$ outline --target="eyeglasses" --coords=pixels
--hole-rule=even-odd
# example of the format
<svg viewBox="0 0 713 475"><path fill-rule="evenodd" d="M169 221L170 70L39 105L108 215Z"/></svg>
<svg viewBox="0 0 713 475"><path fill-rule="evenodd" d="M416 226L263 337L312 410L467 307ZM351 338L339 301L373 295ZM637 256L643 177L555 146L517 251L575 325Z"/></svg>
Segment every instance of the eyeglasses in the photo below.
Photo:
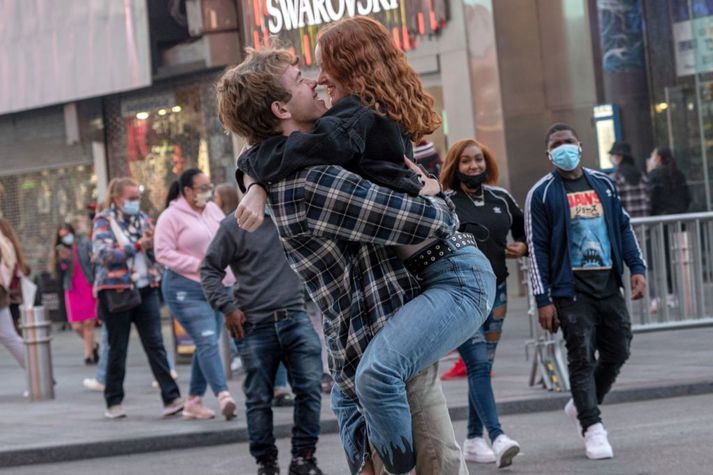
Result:
<svg viewBox="0 0 713 475"><path fill-rule="evenodd" d="M199 188L198 186L197 191L203 193L213 191L214 188L212 184L204 184L206 185L201 185ZM193 189L195 189L197 188L193 187Z"/></svg>

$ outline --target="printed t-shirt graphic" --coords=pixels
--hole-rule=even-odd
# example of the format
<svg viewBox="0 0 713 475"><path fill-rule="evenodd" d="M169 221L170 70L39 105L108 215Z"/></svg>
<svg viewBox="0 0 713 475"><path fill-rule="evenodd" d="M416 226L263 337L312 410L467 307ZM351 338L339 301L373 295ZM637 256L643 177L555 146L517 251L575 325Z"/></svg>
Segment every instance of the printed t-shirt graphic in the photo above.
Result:
<svg viewBox="0 0 713 475"><path fill-rule="evenodd" d="M609 242L602 204L596 192L591 189L567 193L570 212L571 224L570 247L570 257L573 271L602 270L611 269L612 265L611 247Z"/></svg>

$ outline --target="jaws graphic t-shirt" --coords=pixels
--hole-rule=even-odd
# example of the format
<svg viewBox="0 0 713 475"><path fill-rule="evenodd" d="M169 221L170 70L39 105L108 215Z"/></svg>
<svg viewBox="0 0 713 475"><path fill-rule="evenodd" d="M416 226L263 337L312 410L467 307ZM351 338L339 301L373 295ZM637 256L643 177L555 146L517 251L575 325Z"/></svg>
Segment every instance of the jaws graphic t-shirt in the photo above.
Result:
<svg viewBox="0 0 713 475"><path fill-rule="evenodd" d="M610 296L618 291L615 277L612 268L612 253L604 213L604 209L597 194L588 183L583 175L580 179L570 180L563 180L567 196L571 223L570 228L569 243L570 259L575 278L575 287L577 291L598 298Z"/></svg>

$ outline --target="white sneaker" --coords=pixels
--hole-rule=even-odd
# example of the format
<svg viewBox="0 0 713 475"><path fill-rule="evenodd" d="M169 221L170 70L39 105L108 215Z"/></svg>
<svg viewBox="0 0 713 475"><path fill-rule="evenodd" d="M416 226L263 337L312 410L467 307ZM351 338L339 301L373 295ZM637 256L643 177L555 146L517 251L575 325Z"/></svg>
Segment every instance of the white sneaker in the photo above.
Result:
<svg viewBox="0 0 713 475"><path fill-rule="evenodd" d="M230 367L231 371L236 372L242 369L243 365L241 360L240 357L236 356L232 361Z"/></svg>
<svg viewBox="0 0 713 475"><path fill-rule="evenodd" d="M611 446L608 441L607 433L601 423L597 423L587 428L584 437L586 456L590 459L594 460L605 459L613 458L613 451Z"/></svg>
<svg viewBox="0 0 713 475"><path fill-rule="evenodd" d="M115 405L108 408L105 413L105 417L109 419L117 419L126 417L127 415L123 407L119 404L120 405Z"/></svg>
<svg viewBox="0 0 713 475"><path fill-rule="evenodd" d="M577 433L580 439L584 439L582 428L577 416L578 414L576 407L574 404L573 399L570 399L567 403L564 409L565 414L571 419L577 429Z"/></svg>
<svg viewBox="0 0 713 475"><path fill-rule="evenodd" d="M88 389L93 391L102 392L103 392L105 388L104 384L100 383L94 378L85 378L83 381L83 386Z"/></svg>
<svg viewBox="0 0 713 475"><path fill-rule="evenodd" d="M492 448L496 458L497 467L502 468L510 466L512 463L512 459L519 453L520 449L519 444L515 441L511 439L505 434L500 434L492 444Z"/></svg>
<svg viewBox="0 0 713 475"><path fill-rule="evenodd" d="M467 438L463 444L463 453L466 461L478 463L493 463L497 461L494 453L483 437L476 437L474 438Z"/></svg>

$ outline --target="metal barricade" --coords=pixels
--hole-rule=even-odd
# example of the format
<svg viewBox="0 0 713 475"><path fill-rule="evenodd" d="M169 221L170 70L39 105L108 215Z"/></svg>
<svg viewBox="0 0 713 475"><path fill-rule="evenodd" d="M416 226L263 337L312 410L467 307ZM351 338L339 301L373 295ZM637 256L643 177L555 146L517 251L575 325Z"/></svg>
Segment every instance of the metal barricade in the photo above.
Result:
<svg viewBox="0 0 713 475"><path fill-rule="evenodd" d="M36 306L31 308L22 308L22 326L25 348L27 380L29 397L31 401L37 401L54 399L54 383L50 339L51 322L47 320L44 306Z"/></svg>
<svg viewBox="0 0 713 475"><path fill-rule="evenodd" d="M530 360L530 348L533 355L529 379L529 386L540 384L547 390L555 392L565 392L570 390L569 377L566 361L566 351L561 333L553 334L542 329L539 324L537 305L530 285L526 261L521 258L520 267L523 277L523 281L526 285L528 297L528 318L530 325L530 339L525 343L526 359Z"/></svg>
<svg viewBox="0 0 713 475"><path fill-rule="evenodd" d="M645 332L689 328L713 325L713 212L707 212L631 219L631 223L647 264L647 290L642 300L631 301L630 272L626 270L624 281L627 304L632 321L632 331Z"/></svg>

